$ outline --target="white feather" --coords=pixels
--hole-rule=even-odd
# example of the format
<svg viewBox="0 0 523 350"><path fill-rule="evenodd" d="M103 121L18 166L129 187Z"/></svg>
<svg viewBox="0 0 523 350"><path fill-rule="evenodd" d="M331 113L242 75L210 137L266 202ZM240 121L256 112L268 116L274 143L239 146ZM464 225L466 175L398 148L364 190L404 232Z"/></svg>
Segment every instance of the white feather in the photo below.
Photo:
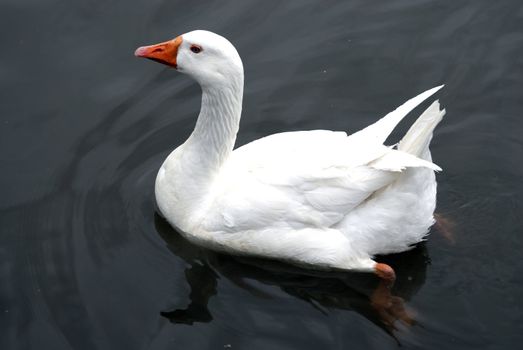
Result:
<svg viewBox="0 0 523 350"><path fill-rule="evenodd" d="M178 54L188 58L178 61L180 70L195 74L203 89L202 106L195 131L188 140L167 158L159 172L156 183L156 195L159 208L172 225L178 227L187 238L200 245L230 253L268 257L317 268L371 271L375 267L372 255L409 249L412 244L421 241L433 221L436 189L434 170L442 170L431 162L428 146L433 130L443 115L436 102L413 125L396 150L383 144L390 133L406 114L441 88L437 87L418 95L370 126L350 136L345 133L321 130L281 133L259 139L232 151L239 123L243 90L243 68L235 49L228 41L216 40L216 34L198 31L183 35L183 41L201 45L206 56L190 56L187 44L182 44ZM222 76L216 74L216 67L228 63L228 55L231 62Z"/></svg>

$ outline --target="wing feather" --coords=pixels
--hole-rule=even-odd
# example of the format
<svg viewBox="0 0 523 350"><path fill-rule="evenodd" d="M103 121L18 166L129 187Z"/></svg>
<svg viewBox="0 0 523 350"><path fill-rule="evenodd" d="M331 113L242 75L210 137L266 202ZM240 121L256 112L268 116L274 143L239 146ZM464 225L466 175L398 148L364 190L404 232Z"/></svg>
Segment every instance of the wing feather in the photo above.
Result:
<svg viewBox="0 0 523 350"><path fill-rule="evenodd" d="M233 232L245 229L262 229L269 225L273 227L280 225L295 228L316 226L326 228L338 223L353 209L362 203L376 191L392 183L404 169L411 167L424 167L436 170L441 170L437 165L407 153L382 145L393 129L406 114L441 88L440 86L423 93L410 100L372 125L350 136L343 132L322 130L291 132L276 134L259 139L235 150L218 177L213 203L216 207L209 211L220 217L209 217L206 222L213 227L207 229Z"/></svg>
<svg viewBox="0 0 523 350"><path fill-rule="evenodd" d="M262 228L268 225L286 225L294 228L305 227L329 227L341 221L347 214L377 190L391 183L398 176L395 171L381 169L379 160L374 166L370 163L392 152L399 152L379 144L372 149L346 149L349 145L347 136L342 132L331 138L332 132L314 131L309 133L305 132L279 134L256 141L235 151L222 175L217 187L223 190L218 201L219 210L212 211L222 213L222 217L212 221L216 224L225 222L223 230L234 231L243 228ZM380 164L391 163L386 157ZM306 157L296 155L305 152ZM411 163L405 163L404 167L410 166Z"/></svg>

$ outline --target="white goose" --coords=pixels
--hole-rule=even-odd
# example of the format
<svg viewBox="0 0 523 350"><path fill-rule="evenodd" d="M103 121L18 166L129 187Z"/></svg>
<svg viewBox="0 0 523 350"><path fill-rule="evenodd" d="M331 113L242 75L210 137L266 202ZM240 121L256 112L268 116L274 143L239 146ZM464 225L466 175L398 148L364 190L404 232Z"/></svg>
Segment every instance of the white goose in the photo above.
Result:
<svg viewBox="0 0 523 350"><path fill-rule="evenodd" d="M321 130L281 133L265 137L233 150L241 116L244 78L242 61L235 48L227 39L208 31L197 30L184 34L164 43L137 48L135 55L161 62L191 76L200 84L202 91L201 110L194 130L188 140L169 155L158 172L155 187L156 200L161 214L189 240L204 247L232 254L271 258L310 268L351 270L373 272L384 279L394 280L395 275L391 266L373 261L373 255L406 251L424 238L433 222L436 196L435 170L441 170L431 160L429 145L433 131L445 113L436 101L422 114L395 148L384 146L384 141L405 115L441 88L437 87L418 95L370 126L349 136L344 132Z"/></svg>

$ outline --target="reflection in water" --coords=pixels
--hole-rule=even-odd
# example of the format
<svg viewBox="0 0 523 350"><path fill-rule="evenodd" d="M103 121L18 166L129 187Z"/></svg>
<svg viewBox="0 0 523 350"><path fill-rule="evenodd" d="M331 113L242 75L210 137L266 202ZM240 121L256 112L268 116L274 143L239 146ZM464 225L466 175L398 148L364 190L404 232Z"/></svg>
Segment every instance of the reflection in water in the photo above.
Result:
<svg viewBox="0 0 523 350"><path fill-rule="evenodd" d="M185 271L186 279L191 289L189 305L185 308L160 313L174 323L191 324L195 322L210 322L213 318L207 306L211 297L217 294L217 279L222 275L236 285L255 295L267 298L272 297L246 281L255 280L263 284L277 286L287 294L307 302L313 307L323 313L328 314L330 309L353 310L393 336L398 324L414 325L415 321L406 309L404 301L409 300L421 287L425 281L426 269L429 262L425 245L421 244L410 252L384 257L377 259L393 266L397 274L397 280L393 286L387 285L370 274L338 272L323 272L306 270L285 264L267 260L226 256L196 246L187 241L160 216L155 213L155 225L159 234L167 243L170 250L190 265Z"/></svg>

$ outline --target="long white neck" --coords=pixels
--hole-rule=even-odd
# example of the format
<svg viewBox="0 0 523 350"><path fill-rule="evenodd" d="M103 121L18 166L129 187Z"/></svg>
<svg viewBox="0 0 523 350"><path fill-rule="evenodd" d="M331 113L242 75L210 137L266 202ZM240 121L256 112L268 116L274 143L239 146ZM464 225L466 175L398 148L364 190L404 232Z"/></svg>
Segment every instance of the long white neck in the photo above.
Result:
<svg viewBox="0 0 523 350"><path fill-rule="evenodd" d="M201 215L203 215L207 201L212 200L209 196L214 181L224 163L230 155L233 149L241 115L243 92L243 75L220 86L202 86L203 93L200 113L194 131L186 142L175 150L165 161L157 176L156 185L156 195L158 206L165 217L174 225L186 232L191 231Z"/></svg>
<svg viewBox="0 0 523 350"><path fill-rule="evenodd" d="M202 93L201 110L194 131L184 145L185 151L198 154L199 163L200 170L212 176L215 172L219 170L232 151L234 146L241 116L243 92L243 77L240 79L232 80L225 85L217 86L202 86Z"/></svg>

